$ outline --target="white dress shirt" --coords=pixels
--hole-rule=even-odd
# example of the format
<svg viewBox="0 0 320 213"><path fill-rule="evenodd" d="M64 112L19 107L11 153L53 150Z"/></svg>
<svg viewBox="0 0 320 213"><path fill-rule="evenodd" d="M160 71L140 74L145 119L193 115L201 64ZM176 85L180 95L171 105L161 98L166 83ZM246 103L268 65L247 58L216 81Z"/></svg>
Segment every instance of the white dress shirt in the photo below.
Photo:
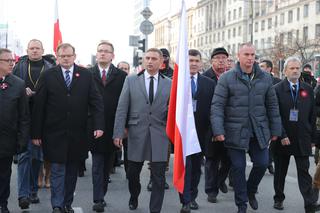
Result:
<svg viewBox="0 0 320 213"><path fill-rule="evenodd" d="M147 93L148 97L149 95L149 91L150 79L151 75L147 72L147 69L144 73L145 84ZM157 90L158 83L159 73L155 74L157 75L153 75L154 79L153 82L154 88L153 92L154 90L154 96L153 96L154 98Z"/></svg>
<svg viewBox="0 0 320 213"><path fill-rule="evenodd" d="M63 76L65 81L66 79L66 75L65 71L69 70L71 72L69 73L70 79L70 85L72 82L73 73L74 69L74 66L73 66L68 69L64 69L66 68L61 67Z"/></svg>

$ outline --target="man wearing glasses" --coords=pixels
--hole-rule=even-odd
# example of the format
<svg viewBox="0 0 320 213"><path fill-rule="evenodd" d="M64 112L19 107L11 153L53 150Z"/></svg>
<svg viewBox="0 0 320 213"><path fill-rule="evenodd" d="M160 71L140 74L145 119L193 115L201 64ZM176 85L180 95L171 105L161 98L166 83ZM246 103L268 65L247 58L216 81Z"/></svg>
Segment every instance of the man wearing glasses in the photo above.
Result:
<svg viewBox="0 0 320 213"><path fill-rule="evenodd" d="M53 213L73 213L74 211L71 206L73 199L78 173L80 162L84 160L87 156L88 149L87 136L87 129L88 111L90 110L93 120L93 137L98 138L102 136L104 127L102 98L95 85L92 73L86 69L78 66L74 62L76 58L75 49L71 44L63 43L58 46L57 51L59 65L43 72L39 80L36 90L35 101L33 111L32 120L32 141L34 145L43 146L44 159L51 163L51 202L53 209Z"/></svg>
<svg viewBox="0 0 320 213"><path fill-rule="evenodd" d="M29 208L29 203L39 203L40 201L37 195L38 189L38 177L41 164L43 160L41 147L35 146L32 144L30 139L28 143L27 149L25 152L18 155L18 193L19 205L21 209L25 209ZM44 51L43 46L41 40L33 39L29 41L27 49L27 55L21 57L16 65L13 70L13 74L19 77L25 81L26 89L26 93L28 97L30 110L32 109L34 100L35 88L38 83L39 76L43 71L48 69L52 67L55 63L52 59L46 56L43 56Z"/></svg>
<svg viewBox="0 0 320 213"><path fill-rule="evenodd" d="M0 125L0 184L0 213L9 213L7 206L10 193L10 188L11 168L13 156L14 154L22 152L26 150L29 133L29 115L28 102L25 90L25 83L19 78L11 74L15 61L12 56L12 52L7 49L0 48L0 118L1 116Z"/></svg>

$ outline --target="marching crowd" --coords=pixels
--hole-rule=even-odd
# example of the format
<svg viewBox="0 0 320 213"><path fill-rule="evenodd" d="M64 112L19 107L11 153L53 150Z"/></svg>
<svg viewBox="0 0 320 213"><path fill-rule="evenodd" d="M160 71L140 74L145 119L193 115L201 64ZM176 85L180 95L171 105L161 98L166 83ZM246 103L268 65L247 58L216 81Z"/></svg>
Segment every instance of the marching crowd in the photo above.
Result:
<svg viewBox="0 0 320 213"><path fill-rule="evenodd" d="M130 68L129 64L123 60L116 67L112 62L115 56L113 44L108 41L101 41L97 46L96 63L93 67L85 68L75 64L76 55L75 48L69 43L61 43L56 50L57 58L51 55L44 55L42 41L33 38L28 44L26 56L21 57L16 64L11 51L0 47L0 213L9 213L8 203L13 156L17 153L18 183L18 205L23 210L29 208L30 203L39 203L38 186L44 185L51 190L52 213L74 213L72 206L78 176L84 170L84 162L90 150L92 157L93 211L104 212L107 204L105 198L116 153L123 147L124 153L124 164L130 197L127 208L134 210L138 208L141 188L140 175L144 161L149 161L150 181L147 189L151 191L149 207L151 213L161 212L165 191L169 187L165 177L171 152L175 151L166 135L166 126L173 71L170 67L170 52L166 49L149 48L144 55L143 64L145 69L138 73L128 75ZM317 135L316 120L320 115L320 91L312 74L311 65L303 65L298 57L290 57L285 60L284 69L285 78L282 80L273 76L273 63L269 60L256 61L255 47L248 42L239 46L236 64L224 47L215 48L211 55L211 68L203 72L202 53L194 48L189 50L190 87L195 125L202 152L191 155L186 157L183 193L179 193L181 205L180 213L188 213L199 208L197 201L198 190L201 174L201 166L204 162L205 192L209 203L217 203L219 191L227 193L226 179L229 178L229 184L234 190L234 200L239 213L247 213L247 202L254 211L258 209L258 201L255 196L259 185L267 169L274 175L274 209L283 210L285 198L284 189L290 156L294 156L296 164L299 188L302 195L305 212L312 213L320 210L318 202L319 192L309 172L309 157L312 152L312 146L317 146L319 139ZM253 166L246 179L246 154L250 156Z"/></svg>

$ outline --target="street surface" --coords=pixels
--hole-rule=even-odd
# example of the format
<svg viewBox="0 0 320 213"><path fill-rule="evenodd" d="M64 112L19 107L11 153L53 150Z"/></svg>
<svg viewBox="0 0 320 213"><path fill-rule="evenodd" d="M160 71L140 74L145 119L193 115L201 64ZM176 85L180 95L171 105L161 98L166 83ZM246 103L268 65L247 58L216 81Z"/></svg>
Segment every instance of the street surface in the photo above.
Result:
<svg viewBox="0 0 320 213"><path fill-rule="evenodd" d="M284 203L284 210L280 211L273 209L273 176L267 172L260 185L257 197L259 204L259 208L256 212L248 206L248 213L303 213L304 210L302 197L298 188L296 170L294 158L291 158L290 166L287 177L285 189L286 199ZM109 185L109 190L105 198L107 205L105 212L116 213L149 213L148 208L150 193L146 188L149 178L149 173L146 162L141 174L141 180L142 188L139 200L139 205L136 211L130 211L128 208L129 195L127 181L125 178L125 173L123 167L117 167L116 173L111 176L112 181ZM200 208L191 212L208 213L232 213L237 212L233 197L234 195L233 191L230 187L227 194L220 193L218 196L218 203L214 204L206 202L207 195L204 192L204 175L202 175L199 187L199 194L197 200ZM78 179L73 206L76 213L92 213L92 190L91 167L91 158L86 161L87 170L84 177ZM12 213L24 212L37 213L51 213L50 196L50 190L43 188L39 190L40 204L30 204L30 209L23 211L18 207L17 194L17 182L16 165L13 165L12 170L13 170L11 184L11 193L8 206ZM169 172L167 172L167 180L171 188L165 192L165 197L162 210L163 213L179 213L181 206L179 202L178 194L172 186L172 164L173 154L171 157L171 166ZM313 176L315 168L314 160L310 157L311 173ZM251 169L252 165L247 157L247 173Z"/></svg>

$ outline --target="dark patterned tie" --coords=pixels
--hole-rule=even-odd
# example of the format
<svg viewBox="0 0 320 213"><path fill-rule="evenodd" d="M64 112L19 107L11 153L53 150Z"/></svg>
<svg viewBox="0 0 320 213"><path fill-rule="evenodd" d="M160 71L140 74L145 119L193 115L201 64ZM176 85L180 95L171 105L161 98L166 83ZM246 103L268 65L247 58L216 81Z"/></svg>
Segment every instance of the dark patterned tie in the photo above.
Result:
<svg viewBox="0 0 320 213"><path fill-rule="evenodd" d="M149 90L149 98L150 104L152 104L154 96L154 77L152 76L150 77Z"/></svg>
<svg viewBox="0 0 320 213"><path fill-rule="evenodd" d="M65 72L65 82L68 89L70 88L71 81L70 74L69 76L70 72L71 71L67 70Z"/></svg>
<svg viewBox="0 0 320 213"><path fill-rule="evenodd" d="M102 82L105 87L106 83L106 78L107 80L106 75L106 70L102 70Z"/></svg>
<svg viewBox="0 0 320 213"><path fill-rule="evenodd" d="M194 77L195 76L191 76L191 84L192 98L194 98L196 93L196 85Z"/></svg>

